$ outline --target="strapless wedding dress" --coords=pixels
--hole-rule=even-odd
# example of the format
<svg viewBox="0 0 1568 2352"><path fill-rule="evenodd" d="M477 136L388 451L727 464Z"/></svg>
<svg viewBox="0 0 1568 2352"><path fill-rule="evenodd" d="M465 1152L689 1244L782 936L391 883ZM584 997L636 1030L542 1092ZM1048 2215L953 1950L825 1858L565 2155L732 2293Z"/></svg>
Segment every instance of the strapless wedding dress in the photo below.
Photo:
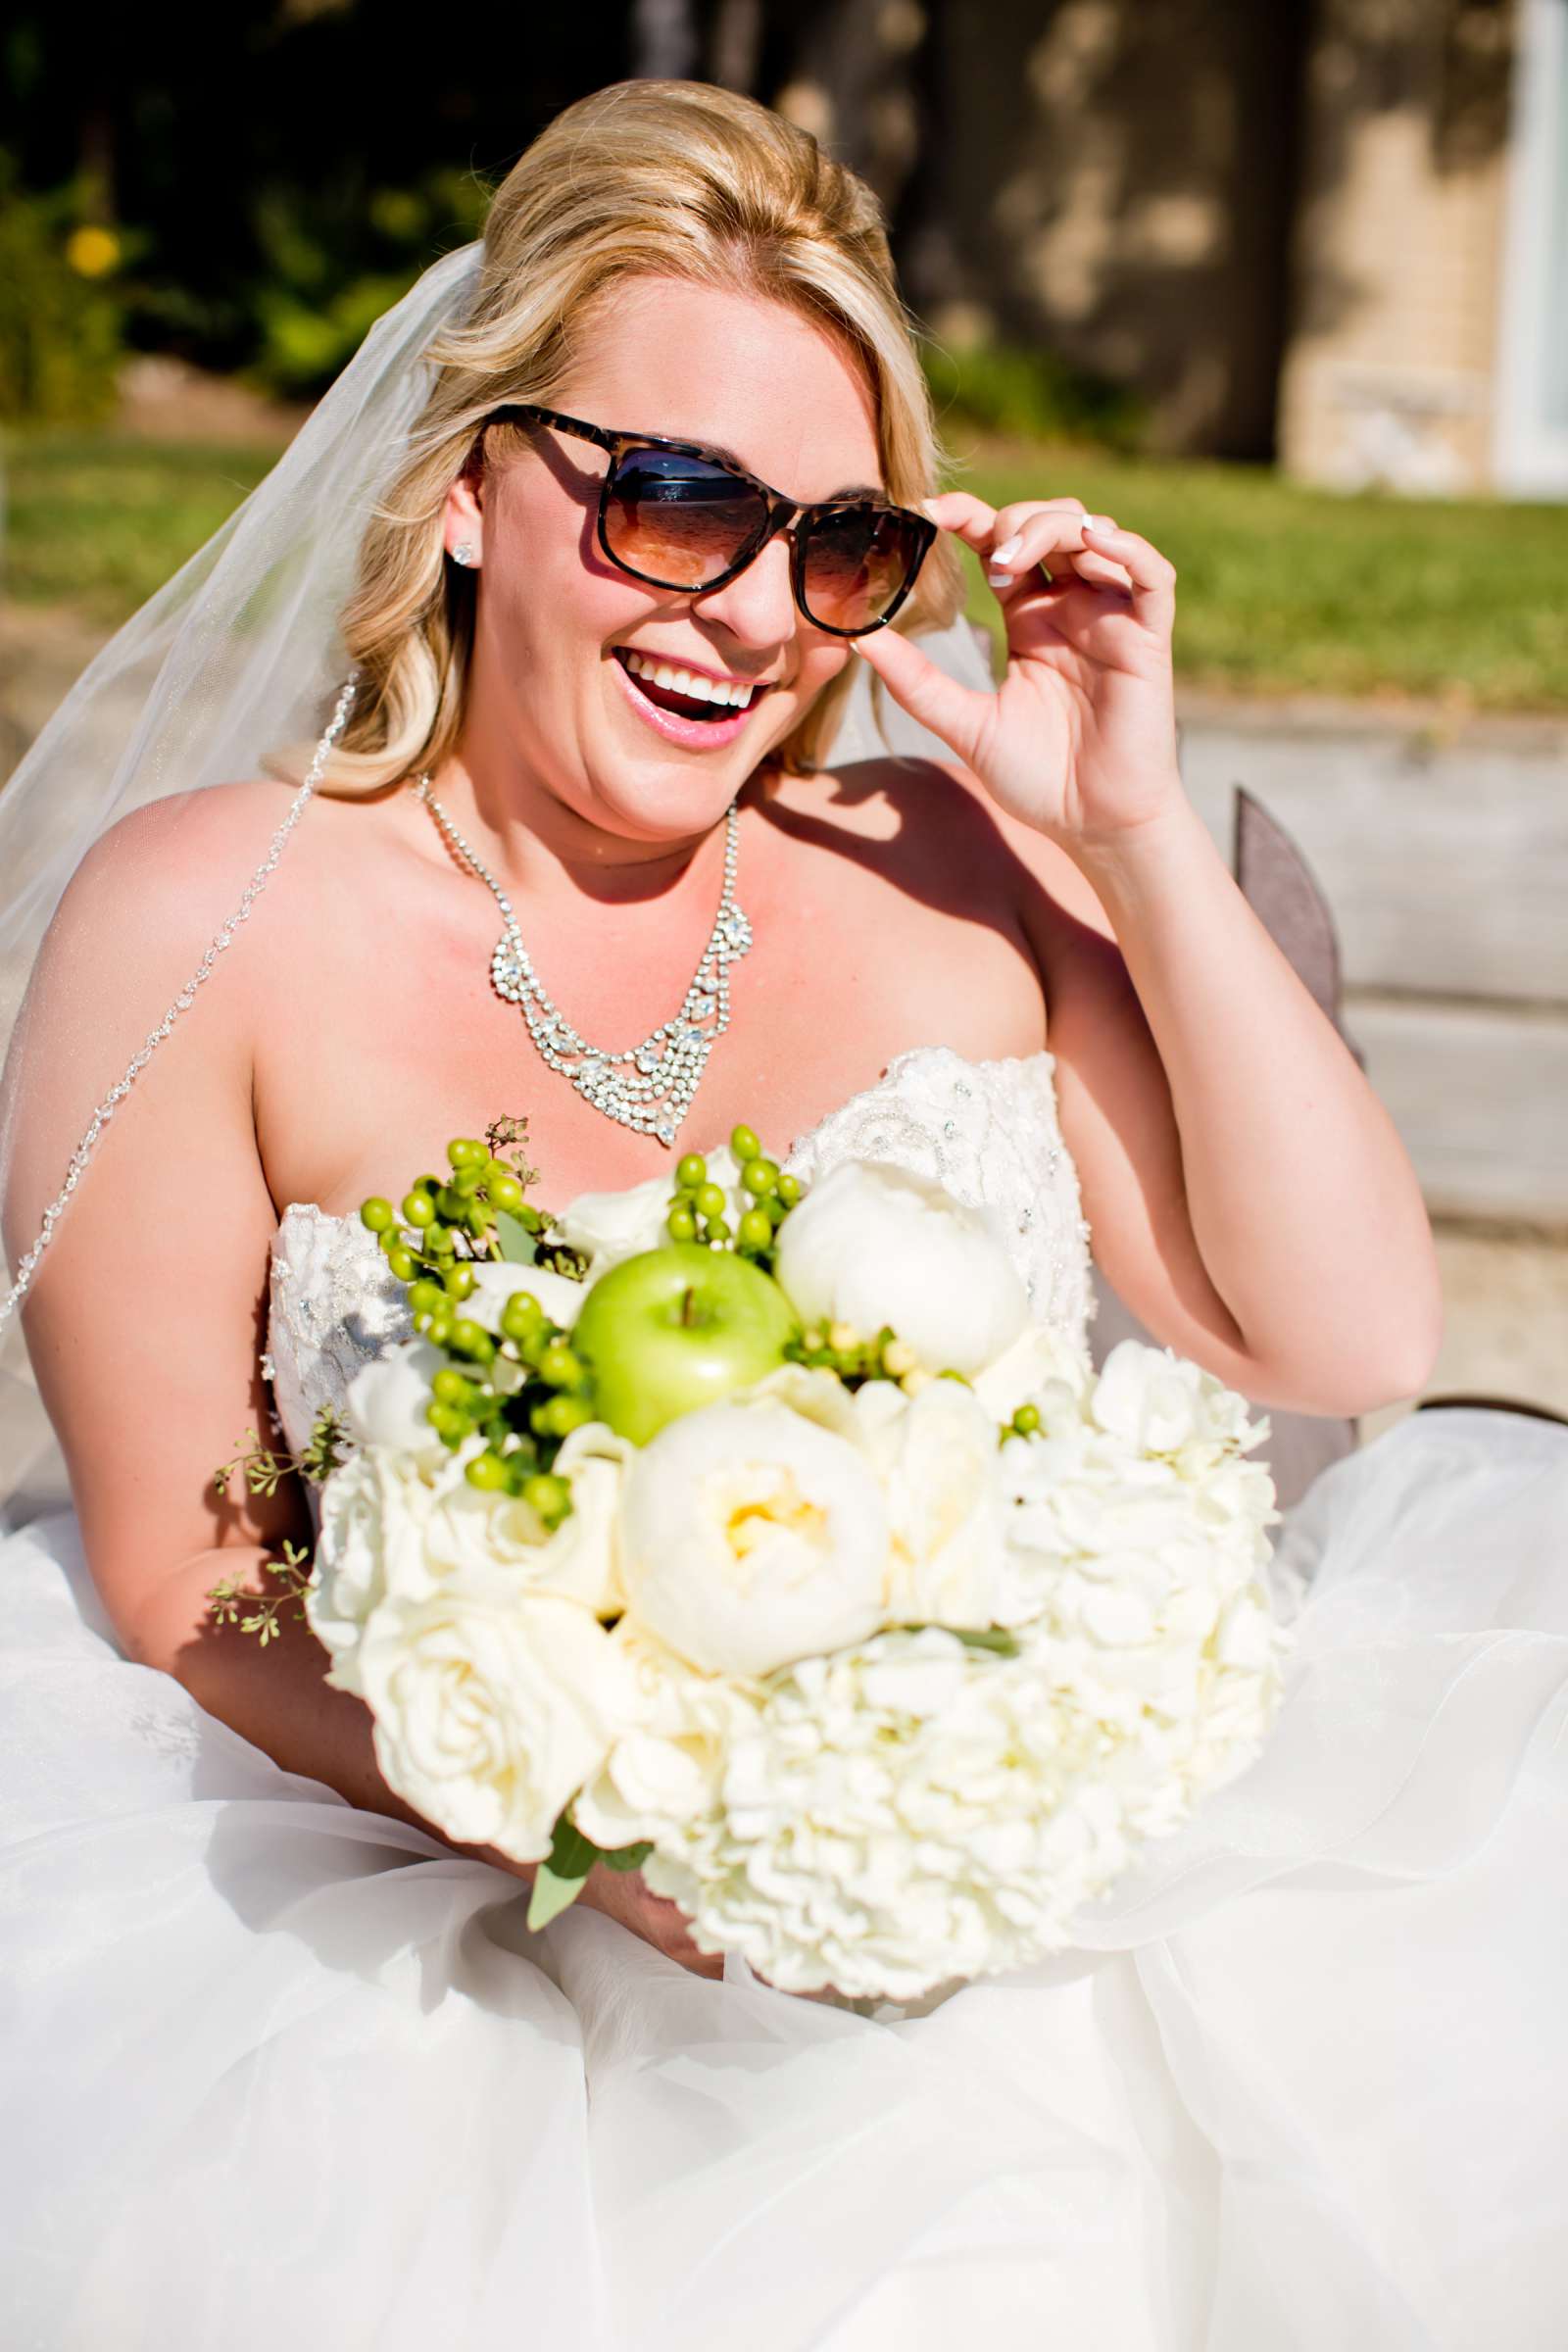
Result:
<svg viewBox="0 0 1568 2352"><path fill-rule="evenodd" d="M22 2352L488 2352L519 2344L596 2352L1031 2352L1066 2340L1094 2352L1559 2352L1568 2315L1568 1431L1498 1412L1455 1411L1408 1419L1322 1476L1278 1531L1276 1589L1299 1620L1286 1705L1263 1758L1144 1861L1054 1962L904 2005L801 2001L731 1964L722 1983L698 1978L580 1906L531 1936L519 1883L279 1767L197 1707L173 1679L123 1661L92 1594L72 1515L44 1517L0 1543L5 2034L4 2341ZM1041 1315L1081 1341L1092 1296L1076 1178L1056 1126L1051 1055L982 1063L920 1048L799 1143L788 1164L807 1177L854 1153L926 1170L999 1217ZM397 1290L358 1223L292 1205L274 1247L269 1364L288 1440L403 1326Z"/></svg>

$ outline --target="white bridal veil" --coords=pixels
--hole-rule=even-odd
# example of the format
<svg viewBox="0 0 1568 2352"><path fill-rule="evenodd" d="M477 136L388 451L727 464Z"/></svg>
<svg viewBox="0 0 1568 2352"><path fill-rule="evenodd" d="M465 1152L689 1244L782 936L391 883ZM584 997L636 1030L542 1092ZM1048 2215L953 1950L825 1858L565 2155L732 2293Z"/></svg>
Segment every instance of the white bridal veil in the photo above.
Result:
<svg viewBox="0 0 1568 2352"><path fill-rule="evenodd" d="M397 465L435 377L422 354L435 333L461 320L479 279L483 248L477 240L440 259L375 325L272 469L213 537L99 652L0 791L0 1048L8 1048L0 1093L0 1195L4 1190L25 1099L27 985L41 940L74 871L101 834L134 808L168 796L260 773L266 754L318 737L332 717L346 718L352 669L336 622L354 580L360 539L378 494ZM146 1043L128 1069L99 1067L83 1055L78 1150L61 1177L51 1223L20 1247L0 1288L0 1509L14 1523L65 1497L65 1474L31 1379L18 1312L22 1289L46 1275L48 1234L87 1171L102 1127L133 1102L136 1069L192 1015L267 871L213 875L210 898L190 906L189 981L172 1005L148 1005ZM836 761L862 755L878 743L863 676L835 745ZM926 643L943 664L978 683L987 672L963 621ZM314 791L315 768L289 804L280 786L277 856ZM899 750L917 748L898 713Z"/></svg>

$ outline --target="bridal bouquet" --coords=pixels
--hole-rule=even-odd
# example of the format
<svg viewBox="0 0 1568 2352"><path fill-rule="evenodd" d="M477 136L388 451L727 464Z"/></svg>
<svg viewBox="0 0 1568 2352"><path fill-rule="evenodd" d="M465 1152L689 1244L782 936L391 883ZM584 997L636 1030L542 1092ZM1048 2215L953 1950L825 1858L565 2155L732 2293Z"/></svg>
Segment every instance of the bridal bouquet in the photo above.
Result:
<svg viewBox="0 0 1568 2352"><path fill-rule="evenodd" d="M445 1834L538 1863L528 1920L537 1927L575 1896L595 1859L633 1869L687 1912L700 1949L736 1950L780 1989L911 1998L941 1983L1025 1965L1067 1941L1074 1913L1258 1750L1279 1698L1284 1637L1263 1586L1274 1487L1245 1456L1268 1435L1238 1395L1170 1350L1123 1342L1099 1372L1029 1314L1024 1290L988 1217L901 1167L852 1160L804 1191L739 1127L725 1151L624 1193L584 1196L553 1220L528 1204L500 1134L452 1144L450 1173L362 1210L407 1291L416 1337L365 1367L349 1388L338 1445L326 1448L316 1560L298 1589L335 1684L367 1701L386 1781Z"/></svg>

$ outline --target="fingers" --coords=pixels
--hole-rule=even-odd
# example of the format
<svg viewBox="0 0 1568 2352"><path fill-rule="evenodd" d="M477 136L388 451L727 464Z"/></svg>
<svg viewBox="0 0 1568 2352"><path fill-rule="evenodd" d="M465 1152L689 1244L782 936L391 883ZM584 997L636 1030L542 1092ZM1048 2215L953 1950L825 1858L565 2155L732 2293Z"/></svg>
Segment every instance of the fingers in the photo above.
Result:
<svg viewBox="0 0 1568 2352"><path fill-rule="evenodd" d="M985 563L987 580L1004 609L1022 592L1034 595L1071 588L1075 580L1096 588L1116 589L1129 598L1139 621L1152 629L1169 630L1174 621L1176 570L1166 558L1141 535L1121 529L1109 515L1091 515L1076 497L1013 502L998 510L967 492L950 492L925 502L931 518L970 546ZM906 699L896 676L884 671L901 703ZM946 736L948 731L933 719L924 721ZM1049 585L1039 578L1042 564L1051 575Z"/></svg>
<svg viewBox="0 0 1568 2352"><path fill-rule="evenodd" d="M855 652L881 677L900 706L920 724L939 736L966 763L970 763L981 726L993 704L993 696L962 684L935 664L912 640L888 628L850 641Z"/></svg>
<svg viewBox="0 0 1568 2352"><path fill-rule="evenodd" d="M1086 528L1086 544L1116 563L1128 575L1135 613L1147 626L1169 630L1174 620L1176 569L1169 560L1139 534L1113 527L1105 531L1095 526L1100 518L1094 518Z"/></svg>

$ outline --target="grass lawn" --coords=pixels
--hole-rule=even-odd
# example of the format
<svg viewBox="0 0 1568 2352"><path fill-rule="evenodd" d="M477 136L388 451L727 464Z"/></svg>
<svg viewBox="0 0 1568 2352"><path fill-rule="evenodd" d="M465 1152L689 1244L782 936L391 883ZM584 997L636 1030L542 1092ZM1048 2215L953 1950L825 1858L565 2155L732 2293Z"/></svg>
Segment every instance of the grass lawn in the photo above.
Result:
<svg viewBox="0 0 1568 2352"><path fill-rule="evenodd" d="M1186 461L1124 460L1100 451L1049 445L977 449L958 478L988 500L1071 494L1152 539L1178 566L1177 665L1184 683L1250 696L1286 693L1446 699L1488 710L1568 710L1568 625L1564 619L1568 513L1561 506L1422 501L1368 494L1346 498L1284 483L1264 468ZM95 624L114 625L152 593L227 514L272 464L276 450L141 441L81 433L7 435L4 593L27 605L68 605ZM990 620L997 610L975 571L971 610Z"/></svg>
<svg viewBox="0 0 1568 2352"><path fill-rule="evenodd" d="M1439 697L1493 710L1568 710L1568 510L1561 505L1412 500L1381 494L1336 495L1285 482L1265 468L1191 461L1125 460L1101 451L1046 447L978 450L957 482L994 504L1025 497L1073 496L1157 546L1178 568L1177 669L1184 683L1252 696L1283 692L1344 696ZM974 570L970 611L990 623L997 608Z"/></svg>

